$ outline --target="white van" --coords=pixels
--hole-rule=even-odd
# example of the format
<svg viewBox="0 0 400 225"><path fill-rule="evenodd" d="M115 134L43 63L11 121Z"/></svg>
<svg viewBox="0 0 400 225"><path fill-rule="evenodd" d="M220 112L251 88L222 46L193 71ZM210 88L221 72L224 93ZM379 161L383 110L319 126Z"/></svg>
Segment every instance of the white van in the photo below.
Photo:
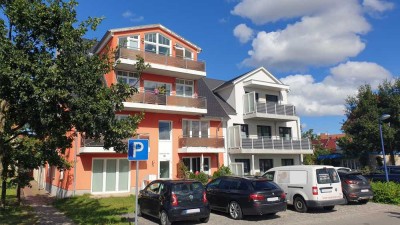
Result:
<svg viewBox="0 0 400 225"><path fill-rule="evenodd" d="M340 179L337 172L333 166L317 165L300 165L296 166L285 166L272 168L266 172L263 176L270 180L275 182L286 192L287 198L287 203L293 205L297 212L306 212L309 207L323 207L328 210L332 210L336 205L345 203L343 196Z"/></svg>

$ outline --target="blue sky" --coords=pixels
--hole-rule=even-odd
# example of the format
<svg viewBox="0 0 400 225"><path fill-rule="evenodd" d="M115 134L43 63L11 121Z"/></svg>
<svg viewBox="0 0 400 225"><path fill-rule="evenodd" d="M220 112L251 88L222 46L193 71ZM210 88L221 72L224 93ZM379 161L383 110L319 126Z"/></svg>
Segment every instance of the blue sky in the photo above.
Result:
<svg viewBox="0 0 400 225"><path fill-rule="evenodd" d="M355 95L358 87L363 84L371 84L373 88L386 79L390 80L400 76L400 31L399 27L400 15L399 2L392 0L278 0L212 0L190 1L175 0L163 1L149 0L145 1L129 0L78 0L78 19L83 20L89 17L105 17L103 21L96 31L87 33L87 37L100 39L108 29L160 23L203 49L198 59L206 61L207 76L211 78L227 80L258 67L263 66L284 83L290 85L289 102L296 106L304 130L313 129L317 133L341 133L340 127L344 119L344 104L347 96Z"/></svg>

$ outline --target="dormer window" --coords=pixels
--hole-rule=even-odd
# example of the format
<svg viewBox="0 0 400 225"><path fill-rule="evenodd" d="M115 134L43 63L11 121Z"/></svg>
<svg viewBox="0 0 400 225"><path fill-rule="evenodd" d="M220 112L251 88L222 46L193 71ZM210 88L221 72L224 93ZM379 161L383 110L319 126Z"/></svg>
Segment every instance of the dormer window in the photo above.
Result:
<svg viewBox="0 0 400 225"><path fill-rule="evenodd" d="M185 48L178 44L176 44L176 56L177 58L181 58L193 60L193 52L192 52L189 50Z"/></svg>
<svg viewBox="0 0 400 225"><path fill-rule="evenodd" d="M159 54L166 55L170 55L171 53L171 40L159 33L148 33L146 34L145 35L145 51L154 53Z"/></svg>
<svg viewBox="0 0 400 225"><path fill-rule="evenodd" d="M131 36L127 36L119 37L118 40L118 45L121 47L125 48L138 50L140 49L139 40L139 35L133 35Z"/></svg>

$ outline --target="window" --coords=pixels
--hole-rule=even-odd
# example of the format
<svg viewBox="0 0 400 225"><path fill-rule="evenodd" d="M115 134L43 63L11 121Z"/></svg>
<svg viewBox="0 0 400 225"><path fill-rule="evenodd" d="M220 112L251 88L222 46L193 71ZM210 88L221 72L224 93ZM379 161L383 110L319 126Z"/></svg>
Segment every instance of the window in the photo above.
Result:
<svg viewBox="0 0 400 225"><path fill-rule="evenodd" d="M259 94L257 93L255 93L255 99L257 103L259 100Z"/></svg>
<svg viewBox="0 0 400 225"><path fill-rule="evenodd" d="M283 166L294 165L294 160L292 159L281 159L281 165Z"/></svg>
<svg viewBox="0 0 400 225"><path fill-rule="evenodd" d="M164 94L169 96L171 92L171 84L158 82L148 81L144 81L144 88L146 92L156 92L156 91L160 94Z"/></svg>
<svg viewBox="0 0 400 225"><path fill-rule="evenodd" d="M271 131L271 126L266 126L258 125L257 128L257 133L258 137L265 137L270 138L272 136Z"/></svg>
<svg viewBox="0 0 400 225"><path fill-rule="evenodd" d="M171 140L171 122L167 121L159 121L159 140Z"/></svg>
<svg viewBox="0 0 400 225"><path fill-rule="evenodd" d="M148 33L146 34L145 35L145 51L150 52L152 52L158 54L166 55L170 55L171 51L170 48L172 47L170 46L171 40L159 33Z"/></svg>
<svg viewBox="0 0 400 225"><path fill-rule="evenodd" d="M135 35L133 36L129 36L119 37L118 40L118 45L121 47L131 49L138 49L140 48L139 41L139 35Z"/></svg>
<svg viewBox="0 0 400 225"><path fill-rule="evenodd" d="M92 167L92 192L125 192L129 191L129 172L130 170L129 165L129 161L126 159L94 159Z"/></svg>
<svg viewBox="0 0 400 225"><path fill-rule="evenodd" d="M239 163L243 163L244 165L243 170L244 168L244 173L247 174L251 173L250 172L250 160L248 159L235 159L235 162Z"/></svg>
<svg viewBox="0 0 400 225"><path fill-rule="evenodd" d="M133 86L137 88L139 85L138 79L138 75L136 73L123 71L116 71L117 75L117 81L120 83L128 84L129 86Z"/></svg>
<svg viewBox="0 0 400 225"><path fill-rule="evenodd" d="M219 185L221 181L221 179L217 179L211 182L207 185L209 189L210 188L218 188Z"/></svg>
<svg viewBox="0 0 400 225"><path fill-rule="evenodd" d="M266 173L262 176L265 177L267 180L272 181L274 180L275 171L271 171Z"/></svg>
<svg viewBox="0 0 400 225"><path fill-rule="evenodd" d="M272 182L267 181L263 181L262 180L258 181L254 181L253 180L252 185L255 191L263 191L279 189L279 186L278 186Z"/></svg>
<svg viewBox="0 0 400 225"><path fill-rule="evenodd" d="M159 174L160 178L170 178L170 161L160 161L160 169Z"/></svg>
<svg viewBox="0 0 400 225"><path fill-rule="evenodd" d="M338 183L339 183L339 180L338 175L335 169L331 168L325 168L321 169L317 169L316 171L317 177L317 183L320 184Z"/></svg>
<svg viewBox="0 0 400 225"><path fill-rule="evenodd" d="M154 194L159 194L161 185L159 182L157 182L150 184L146 189L146 191Z"/></svg>
<svg viewBox="0 0 400 225"><path fill-rule="evenodd" d="M239 125L240 125L241 133L241 137L243 138L247 138L249 134L248 127L248 125L246 124L234 124L234 126Z"/></svg>
<svg viewBox="0 0 400 225"><path fill-rule="evenodd" d="M183 160L183 162L185 165L189 170L189 171L194 173L198 171L200 172L201 170L201 158L199 157L184 157ZM210 163L210 158L206 157L204 157L203 160L203 172L209 173Z"/></svg>
<svg viewBox="0 0 400 225"><path fill-rule="evenodd" d="M278 96L274 95L272 95L266 94L266 101L269 102L278 103Z"/></svg>
<svg viewBox="0 0 400 225"><path fill-rule="evenodd" d="M209 123L208 121L204 121L188 120L183 120L182 125L182 132L184 137L201 137L206 138L208 137Z"/></svg>
<svg viewBox="0 0 400 225"><path fill-rule="evenodd" d="M273 159L259 159L259 162L260 172L264 172L271 168L273 168Z"/></svg>
<svg viewBox="0 0 400 225"><path fill-rule="evenodd" d="M176 57L179 58L183 58L193 60L193 53L189 50L185 48L178 44L176 44Z"/></svg>
<svg viewBox="0 0 400 225"><path fill-rule="evenodd" d="M193 80L189 80L177 79L176 82L176 94L177 96L192 97L194 93L194 82Z"/></svg>
<svg viewBox="0 0 400 225"><path fill-rule="evenodd" d="M282 139L286 140L290 140L292 136L291 133L291 128L289 127L279 127L279 135Z"/></svg>

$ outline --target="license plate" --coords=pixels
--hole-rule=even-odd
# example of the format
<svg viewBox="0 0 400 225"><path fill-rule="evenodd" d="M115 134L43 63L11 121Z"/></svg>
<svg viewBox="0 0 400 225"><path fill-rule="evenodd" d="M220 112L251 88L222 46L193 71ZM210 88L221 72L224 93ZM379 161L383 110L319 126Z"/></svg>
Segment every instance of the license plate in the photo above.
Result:
<svg viewBox="0 0 400 225"><path fill-rule="evenodd" d="M367 189L362 189L361 192L369 192L369 190Z"/></svg>
<svg viewBox="0 0 400 225"><path fill-rule="evenodd" d="M332 191L332 189L321 189L321 193L331 193Z"/></svg>
<svg viewBox="0 0 400 225"><path fill-rule="evenodd" d="M272 198L267 198L267 201L270 202L274 201L278 201L280 199L277 197L270 197Z"/></svg>
<svg viewBox="0 0 400 225"><path fill-rule="evenodd" d="M199 213L200 211L200 209L198 208L194 209L189 209L185 211L186 214Z"/></svg>

